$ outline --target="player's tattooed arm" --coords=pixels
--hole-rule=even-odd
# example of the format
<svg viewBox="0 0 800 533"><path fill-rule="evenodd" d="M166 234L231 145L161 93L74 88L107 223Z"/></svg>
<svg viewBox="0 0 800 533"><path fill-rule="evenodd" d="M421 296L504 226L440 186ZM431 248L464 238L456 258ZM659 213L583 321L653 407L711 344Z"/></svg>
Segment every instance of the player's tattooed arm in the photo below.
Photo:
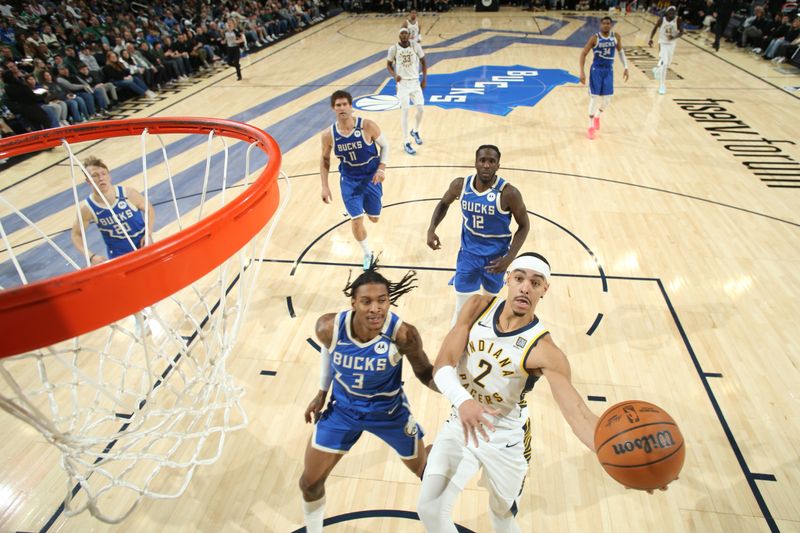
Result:
<svg viewBox="0 0 800 533"><path fill-rule="evenodd" d="M412 325L408 323L404 323L400 328L397 335L396 342L399 352L407 358L417 378L424 384L435 392L439 392L433 381L433 366L430 361L423 348L422 339L417 329Z"/></svg>

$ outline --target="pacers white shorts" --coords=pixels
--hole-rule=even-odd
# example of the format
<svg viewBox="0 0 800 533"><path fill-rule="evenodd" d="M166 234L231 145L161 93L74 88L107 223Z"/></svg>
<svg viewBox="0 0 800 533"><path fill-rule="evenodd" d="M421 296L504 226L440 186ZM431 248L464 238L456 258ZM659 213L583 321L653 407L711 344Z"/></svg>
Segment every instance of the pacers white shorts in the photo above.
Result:
<svg viewBox="0 0 800 533"><path fill-rule="evenodd" d="M410 106L410 101L415 105L424 105L424 96L420 84L418 80L401 80L397 85L397 95L401 108L406 108Z"/></svg>
<svg viewBox="0 0 800 533"><path fill-rule="evenodd" d="M667 67L671 64L675 49L675 45L674 41L669 43L659 43L659 67Z"/></svg>
<svg viewBox="0 0 800 533"><path fill-rule="evenodd" d="M520 496L528 468L525 450L529 450L530 439L523 428L506 429L498 427L494 433L489 433L490 441L486 442L480 439L478 448L470 441L469 445L465 445L461 422L454 413L441 428L436 438L423 475L442 475L449 479L462 490L479 469L483 469L480 485L485 487L494 495L506 503L508 509L512 509Z"/></svg>

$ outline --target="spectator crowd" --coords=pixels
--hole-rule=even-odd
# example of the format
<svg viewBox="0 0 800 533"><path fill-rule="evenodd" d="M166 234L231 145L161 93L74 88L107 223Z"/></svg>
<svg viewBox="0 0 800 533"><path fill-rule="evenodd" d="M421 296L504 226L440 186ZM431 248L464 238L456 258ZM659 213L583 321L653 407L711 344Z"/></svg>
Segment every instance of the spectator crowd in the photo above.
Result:
<svg viewBox="0 0 800 533"><path fill-rule="evenodd" d="M223 61L225 48L225 27L229 20L234 21L235 31L244 36L242 47L244 52L257 50L323 20L328 14L328 0L226 0L209 2L204 0L153 0L145 4L128 0L36 0L21 2L0 0L0 48L2 81L0 130L3 136L105 118L122 101L133 98L153 99L176 81L193 78Z"/></svg>

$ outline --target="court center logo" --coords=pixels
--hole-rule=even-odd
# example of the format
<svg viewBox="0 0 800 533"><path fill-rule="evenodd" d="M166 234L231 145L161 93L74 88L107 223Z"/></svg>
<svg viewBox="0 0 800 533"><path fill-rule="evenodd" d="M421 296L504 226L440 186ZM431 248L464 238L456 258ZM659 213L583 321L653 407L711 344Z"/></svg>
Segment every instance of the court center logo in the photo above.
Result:
<svg viewBox="0 0 800 533"><path fill-rule="evenodd" d="M426 104L440 107L444 109L462 109L503 116L509 114L515 107L522 106L533 107L554 88L567 83L578 83L579 79L565 70L557 69L539 69L522 65L512 66L482 66L447 74L430 74L424 92ZM378 94L356 98L352 107L366 111L386 111L400 108L396 95L396 81L391 78Z"/></svg>

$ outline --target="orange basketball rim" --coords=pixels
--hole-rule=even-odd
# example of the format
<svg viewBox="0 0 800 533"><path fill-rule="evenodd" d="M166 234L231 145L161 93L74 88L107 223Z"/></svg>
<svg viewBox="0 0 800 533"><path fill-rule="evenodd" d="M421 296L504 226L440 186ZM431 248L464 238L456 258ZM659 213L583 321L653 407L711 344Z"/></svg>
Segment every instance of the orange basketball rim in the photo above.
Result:
<svg viewBox="0 0 800 533"><path fill-rule="evenodd" d="M0 291L0 358L23 353L81 335L130 315L180 290L209 272L241 248L265 226L277 209L280 195L277 180L281 164L281 155L277 142L262 130L244 123L220 119L174 117L119 120L45 130L0 140L0 157L5 158L55 147L66 141L71 143L142 134L145 129L152 134L215 134L255 144L268 155L268 163L257 179L238 196L223 207L182 231L115 260L20 287ZM117 298L107 298L112 292Z"/></svg>

